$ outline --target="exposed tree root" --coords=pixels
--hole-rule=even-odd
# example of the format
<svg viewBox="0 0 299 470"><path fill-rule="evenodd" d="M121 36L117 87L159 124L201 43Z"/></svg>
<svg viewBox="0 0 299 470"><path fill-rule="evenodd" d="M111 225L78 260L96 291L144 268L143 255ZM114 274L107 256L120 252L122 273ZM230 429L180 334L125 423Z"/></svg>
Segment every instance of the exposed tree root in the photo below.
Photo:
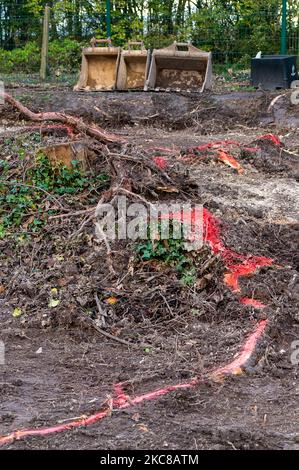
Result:
<svg viewBox="0 0 299 470"><path fill-rule="evenodd" d="M32 121L37 121L41 122L46 121L53 121L62 123L72 127L78 131L96 139L102 142L109 143L125 143L124 139L116 135L117 134L110 133L99 127L94 125L89 125L85 123L80 119L76 117L62 113L58 112L53 112L35 113L23 105L6 92L3 93L4 101L9 104L27 118Z"/></svg>

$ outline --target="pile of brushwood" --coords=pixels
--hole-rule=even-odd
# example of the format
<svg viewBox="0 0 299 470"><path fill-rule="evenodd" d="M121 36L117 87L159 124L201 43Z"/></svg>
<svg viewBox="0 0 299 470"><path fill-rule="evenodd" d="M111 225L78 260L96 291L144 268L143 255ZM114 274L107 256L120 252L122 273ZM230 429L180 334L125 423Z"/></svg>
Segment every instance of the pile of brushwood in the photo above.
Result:
<svg viewBox="0 0 299 470"><path fill-rule="evenodd" d="M112 241L103 235L101 242L95 231L96 211L100 204L110 203L116 210L119 196L125 196L129 202L138 202L149 208L155 203L200 204L197 182L192 179L187 166L178 158L168 159L167 167L154 156L155 152L132 146L119 137L93 125L87 124L77 118L60 113L33 113L7 95L5 100L28 119L40 122L58 122L67 128L64 136L55 131L44 134L44 124L38 129L25 129L12 137L2 137L0 143L2 158L0 162L0 221L1 275L0 292L3 311L19 319L22 324L37 324L45 327L59 325L84 325L125 344L144 344L141 330L129 328L131 322L139 324L177 321L190 324L190 318L211 322L225 320L241 322L243 331L250 330L252 317L241 318L240 313L243 308L238 299L223 283L225 268L223 260L212 252L208 244L197 250L190 250L184 241L171 237L167 240L157 239ZM42 145L69 141L68 132L69 125L75 133L73 140L84 139L87 151L85 170L76 159L69 166L60 162L54 164L44 155L35 151ZM262 317L264 312L252 311L254 317ZM238 335L234 341L239 344Z"/></svg>

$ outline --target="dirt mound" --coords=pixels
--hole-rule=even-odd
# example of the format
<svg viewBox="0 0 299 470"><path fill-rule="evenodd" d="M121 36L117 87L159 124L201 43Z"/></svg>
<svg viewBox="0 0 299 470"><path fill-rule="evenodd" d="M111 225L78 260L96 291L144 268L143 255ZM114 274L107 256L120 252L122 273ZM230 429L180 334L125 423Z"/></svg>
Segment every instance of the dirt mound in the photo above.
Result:
<svg viewBox="0 0 299 470"><path fill-rule="evenodd" d="M258 139L251 143L251 147L257 147L258 151L254 153L245 149L241 150L240 158L250 164L259 171L271 174L279 173L288 175L298 181L299 175L299 158L296 156L289 153L269 140L263 139Z"/></svg>
<svg viewBox="0 0 299 470"><path fill-rule="evenodd" d="M201 94L195 93L129 92L101 92L75 93L67 90L43 91L35 90L33 95L28 89L7 90L17 99L27 106L36 111L63 111L96 123L112 126L119 128L125 124L130 125L142 125L157 126L168 129L184 129L185 127L196 126L198 132L205 134L222 130L235 128L236 123L251 126L259 125L261 121L267 114L267 108L273 96L259 92L242 92L228 93L224 95L208 93ZM13 117L5 106L2 112L3 118Z"/></svg>

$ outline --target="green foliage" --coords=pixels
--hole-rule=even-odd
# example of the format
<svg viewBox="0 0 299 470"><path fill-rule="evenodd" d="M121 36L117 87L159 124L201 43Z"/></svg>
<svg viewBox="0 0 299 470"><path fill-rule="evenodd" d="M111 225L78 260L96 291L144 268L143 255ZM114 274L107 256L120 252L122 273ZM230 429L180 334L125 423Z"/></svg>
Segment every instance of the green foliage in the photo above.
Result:
<svg viewBox="0 0 299 470"><path fill-rule="evenodd" d="M148 240L144 243L140 244L136 247L136 252L141 260L145 261L153 259L157 259L172 265L179 267L186 261L186 256L185 258L186 251L184 248L184 241L181 239L178 240L174 239L170 239L168 240Z"/></svg>
<svg viewBox="0 0 299 470"><path fill-rule="evenodd" d="M7 228L13 226L20 226L24 217L32 211L36 211L38 207L38 203L40 199L39 195L33 192L32 188L24 186L8 188L5 184L0 184L0 201L3 214L0 219L0 234L1 232L3 237ZM34 219L32 224L36 227L42 223L39 219Z"/></svg>
<svg viewBox="0 0 299 470"><path fill-rule="evenodd" d="M18 48L11 50L0 49L0 69L1 73L14 73L18 72L29 73L38 73L40 66L40 57L41 53L39 45L35 42L29 42L22 48ZM78 71L80 66L82 44L75 40L65 39L63 40L55 40L49 43L49 58L48 63L50 71L55 72L57 71L70 73Z"/></svg>
<svg viewBox="0 0 299 470"><path fill-rule="evenodd" d="M9 170L9 165L6 160L0 159L0 174L7 174L8 168Z"/></svg>
<svg viewBox="0 0 299 470"><path fill-rule="evenodd" d="M28 172L29 177L33 185L37 187L56 194L73 194L83 189L88 183L88 179L81 170L77 161L72 161L72 168L69 168L61 164L52 165L45 155L42 154L37 157L35 166Z"/></svg>
<svg viewBox="0 0 299 470"><path fill-rule="evenodd" d="M39 70L40 58L40 49L36 43L32 42L28 42L24 48L17 48L13 50L9 51L0 49L0 57L1 69L0 69L2 73L11 73L20 71L28 73L32 72L36 72Z"/></svg>
<svg viewBox="0 0 299 470"><path fill-rule="evenodd" d="M75 40L69 39L62 40L55 40L50 42L49 47L49 66L50 70L54 71L59 70L65 72L76 72L79 70L81 62L81 55L82 43Z"/></svg>
<svg viewBox="0 0 299 470"><path fill-rule="evenodd" d="M157 260L175 268L184 285L192 286L196 281L196 270L193 259L189 256L185 246L186 241L183 239L174 239L170 237L169 239L165 240L157 239L159 240L152 240L150 239L138 244L135 248L138 260L144 261Z"/></svg>
<svg viewBox="0 0 299 470"><path fill-rule="evenodd" d="M89 177L83 173L79 166L77 161L72 161L72 169L60 164L52 166L46 156L41 155L37 158L33 167L27 172L26 181L21 183L13 179L9 179L9 167L6 161L0 159L0 239L7 235L9 229L20 228L25 224L25 231L37 232L46 222L47 216L53 213L49 210L44 210L43 203L48 193L51 201L51 195L73 195L86 190L91 192L101 189L109 179L108 175L102 174L93 177ZM20 150L19 158L23 160L23 154Z"/></svg>
<svg viewBox="0 0 299 470"><path fill-rule="evenodd" d="M111 13L112 39L116 45L124 46L129 40L143 39L147 47L164 47L175 41L191 41L197 46L205 50L212 50L214 62L223 64L240 63L247 68L249 59L260 50L264 53L279 53L281 28L281 0L202 0L113 0ZM106 0L91 2L87 0L51 0L49 67L55 72L58 68L67 73L79 70L81 45L88 44L91 37L95 35L102 38L107 36L106 15ZM25 72L37 72L39 68L43 13L46 0L18 0L17 4L12 0L0 0L0 9L2 13L0 31L0 73ZM290 53L299 53L299 25L298 21L299 9L298 0L288 0L288 47Z"/></svg>

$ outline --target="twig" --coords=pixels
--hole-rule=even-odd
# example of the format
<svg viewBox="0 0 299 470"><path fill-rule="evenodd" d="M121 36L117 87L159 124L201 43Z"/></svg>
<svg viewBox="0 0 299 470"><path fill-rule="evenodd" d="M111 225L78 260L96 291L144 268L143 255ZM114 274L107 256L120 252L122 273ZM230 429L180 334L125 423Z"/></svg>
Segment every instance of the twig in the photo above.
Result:
<svg viewBox="0 0 299 470"><path fill-rule="evenodd" d="M191 114L200 113L204 111L205 112L209 110L216 109L218 108L215 106L213 106L205 108L199 108L199 105L198 107L189 112L190 116ZM188 115L188 113L185 113L185 115Z"/></svg>
<svg viewBox="0 0 299 470"><path fill-rule="evenodd" d="M148 116L136 118L136 120L149 120L153 118L157 117L161 114L159 113L158 113Z"/></svg>
<svg viewBox="0 0 299 470"><path fill-rule="evenodd" d="M154 347L150 344L144 343L142 342L138 344L134 343L132 343L123 339L116 337L109 333L103 330L96 325L95 325L93 321L91 320L90 324L97 332L106 337L120 343L121 344L131 347L135 348L139 347L144 348L152 348Z"/></svg>
<svg viewBox="0 0 299 470"><path fill-rule="evenodd" d="M121 344L131 347L135 347L135 348L139 346L143 348L148 347L153 347L147 344L141 343L138 345L117 337L103 330L97 326L91 318L87 317L88 318L84 317L84 322L91 326L93 328L100 334L104 336Z"/></svg>
<svg viewBox="0 0 299 470"><path fill-rule="evenodd" d="M95 206L90 207L90 208L74 212L70 212L62 214L54 215L49 217L49 220L55 219L64 218L70 217L83 215L89 212L93 212L96 208L96 206Z"/></svg>
<svg viewBox="0 0 299 470"><path fill-rule="evenodd" d="M232 448L233 450L237 451L237 449L234 444L230 441L227 441L227 445L228 443Z"/></svg>
<svg viewBox="0 0 299 470"><path fill-rule="evenodd" d="M100 109L96 106L94 106L94 109L100 113L102 114L109 119L113 119L111 118L113 117L106 112Z"/></svg>
<svg viewBox="0 0 299 470"><path fill-rule="evenodd" d="M116 192L120 192L131 196L136 198L140 200L150 207L153 207L151 208L155 209L155 206L150 202L146 200L146 199L139 195L123 188L116 188L115 190Z"/></svg>
<svg viewBox="0 0 299 470"><path fill-rule="evenodd" d="M69 239L73 238L81 233L84 227L94 218L94 214L91 214L90 216L85 219L77 230L69 236Z"/></svg>
<svg viewBox="0 0 299 470"><path fill-rule="evenodd" d="M130 347L136 347L136 345L120 338L116 337L105 331L100 328L92 322L91 324L96 331L102 335L119 343Z"/></svg>
<svg viewBox="0 0 299 470"><path fill-rule="evenodd" d="M298 157L299 157L299 155L296 153L286 149L283 149L283 153L284 152L291 155Z"/></svg>
<svg viewBox="0 0 299 470"><path fill-rule="evenodd" d="M175 316L167 300L164 295L163 295L161 291L159 291L160 296L161 296L165 303L168 309L171 316L173 317Z"/></svg>

